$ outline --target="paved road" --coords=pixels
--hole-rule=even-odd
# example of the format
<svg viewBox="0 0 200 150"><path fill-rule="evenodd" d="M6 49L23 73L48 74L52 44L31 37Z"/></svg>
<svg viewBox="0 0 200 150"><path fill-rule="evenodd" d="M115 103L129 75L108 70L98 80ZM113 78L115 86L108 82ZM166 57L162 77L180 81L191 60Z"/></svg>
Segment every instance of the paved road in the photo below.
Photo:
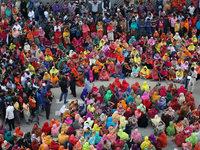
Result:
<svg viewBox="0 0 200 150"><path fill-rule="evenodd" d="M64 104L63 101L59 102L60 92L61 94L60 88L55 88L51 90L54 94L54 98L52 104L51 110L50 119L53 118L59 119L60 117L58 116L59 112L59 110L62 106ZM68 99L69 103L74 100L77 99L79 103L83 103L83 102L80 97L81 94L84 87L76 87L77 97L75 98L74 99L72 95L68 95ZM199 99L200 95L199 91L200 87L200 81L197 81L195 89L193 95L195 99L195 101L197 108L200 104L200 100ZM146 135L148 136L153 133L153 129L151 125L149 124L147 128L143 129L144 128L138 128L140 133L144 135L145 137ZM34 124L33 122L31 125L26 125L24 119L21 124L21 130L26 131L24 132L29 132L31 131ZM144 79L138 79L140 78L132 79L134 78L130 78L125 80L131 85L138 81L141 86L144 81ZM105 81L104 82L100 81L97 81L93 83L96 84L99 88L102 84L105 86L107 86L114 81L114 78L111 78L109 82ZM169 149L171 150L176 147L175 143L170 141L173 138L168 138L168 144L166 149L169 150ZM45 116L39 116L40 120L40 125L38 126L42 128L44 122L48 121L49 122L51 120L46 120L45 113L44 111L43 114ZM149 86L153 87L157 82L148 80L146 80ZM160 83L165 86L166 84L165 80ZM177 84L177 88L179 88L181 85L182 84ZM159 116L161 116L161 113L159 113ZM176 115L177 117L177 114Z"/></svg>

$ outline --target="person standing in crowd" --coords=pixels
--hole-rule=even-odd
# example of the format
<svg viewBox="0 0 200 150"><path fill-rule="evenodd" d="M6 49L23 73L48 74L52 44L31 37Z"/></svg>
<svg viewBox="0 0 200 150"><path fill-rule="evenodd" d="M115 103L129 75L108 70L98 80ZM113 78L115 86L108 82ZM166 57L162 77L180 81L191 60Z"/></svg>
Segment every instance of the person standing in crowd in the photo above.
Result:
<svg viewBox="0 0 200 150"><path fill-rule="evenodd" d="M72 12L75 12L76 8L76 5L73 0L70 0L70 3L68 5L69 13L71 16Z"/></svg>
<svg viewBox="0 0 200 150"><path fill-rule="evenodd" d="M94 1L89 1L89 2L92 6L92 14L94 17L97 12L98 14L98 6L101 2L102 1L92 0Z"/></svg>
<svg viewBox="0 0 200 150"><path fill-rule="evenodd" d="M48 121L50 113L50 109L52 102L49 100L47 95L44 95L44 99L43 99L45 111L46 111L46 118Z"/></svg>
<svg viewBox="0 0 200 150"><path fill-rule="evenodd" d="M197 73L195 69L194 71L194 67L191 67L191 76L188 86L188 91L192 94L194 90L195 85L197 76Z"/></svg>
<svg viewBox="0 0 200 150"><path fill-rule="evenodd" d="M7 102L7 105L5 118L9 126L9 131L12 131L12 129L15 129L14 118L14 108L11 101L11 103L9 102Z"/></svg>
<svg viewBox="0 0 200 150"><path fill-rule="evenodd" d="M71 75L71 79L69 85L70 83L70 86L71 94L74 96L72 97L76 97L76 79L73 73ZM64 96L65 98L65 93Z"/></svg>
<svg viewBox="0 0 200 150"><path fill-rule="evenodd" d="M44 18L44 13L45 9L43 3L41 1L40 4L38 8L39 14L39 23L41 23L43 16Z"/></svg>
<svg viewBox="0 0 200 150"><path fill-rule="evenodd" d="M68 91L68 85L66 80L67 79L63 77L62 79L63 80L59 82L59 85L61 89L60 101L62 101L62 98L64 94L64 104L67 103L66 99L67 101ZM74 84L74 83L73 82L73 84Z"/></svg>
<svg viewBox="0 0 200 150"><path fill-rule="evenodd" d="M30 125L29 121L30 119L30 111L28 110L30 110L28 101L24 101L23 106L24 117L26 122L26 124Z"/></svg>
<svg viewBox="0 0 200 150"><path fill-rule="evenodd" d="M41 90L38 90L37 93L37 103L38 107L39 115L42 116L42 99L41 92L42 94Z"/></svg>
<svg viewBox="0 0 200 150"><path fill-rule="evenodd" d="M54 14L54 15L58 15L58 11L59 13L61 9L59 3L58 5L58 1L55 2L57 3L53 6Z"/></svg>
<svg viewBox="0 0 200 150"><path fill-rule="evenodd" d="M67 14L68 12L68 5L67 0L64 0L64 2L62 4L63 15Z"/></svg>
<svg viewBox="0 0 200 150"><path fill-rule="evenodd" d="M106 10L111 10L111 4L110 0L103 0L102 3L102 11L104 12Z"/></svg>

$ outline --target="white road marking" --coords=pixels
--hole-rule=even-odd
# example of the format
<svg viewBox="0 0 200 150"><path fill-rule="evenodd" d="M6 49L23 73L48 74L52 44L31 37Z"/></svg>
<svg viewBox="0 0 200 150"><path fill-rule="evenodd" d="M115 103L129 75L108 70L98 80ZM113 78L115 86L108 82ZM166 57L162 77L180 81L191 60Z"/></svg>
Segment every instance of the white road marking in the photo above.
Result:
<svg viewBox="0 0 200 150"><path fill-rule="evenodd" d="M67 99L67 101L69 101L70 104L71 101L78 100L78 103L83 103L83 100L81 99ZM56 103L61 103L59 104L63 103L64 105L64 100L60 101L58 100L60 99L56 99Z"/></svg>
<svg viewBox="0 0 200 150"><path fill-rule="evenodd" d="M55 115L58 116L59 116L59 111L55 111Z"/></svg>

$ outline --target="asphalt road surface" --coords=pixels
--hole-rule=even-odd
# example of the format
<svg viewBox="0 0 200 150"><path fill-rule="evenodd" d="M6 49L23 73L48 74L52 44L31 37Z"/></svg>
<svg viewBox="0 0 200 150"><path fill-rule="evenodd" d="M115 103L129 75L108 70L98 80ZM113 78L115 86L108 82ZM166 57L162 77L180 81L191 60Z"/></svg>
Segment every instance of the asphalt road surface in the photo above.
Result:
<svg viewBox="0 0 200 150"><path fill-rule="evenodd" d="M59 115L59 111L60 109L64 104L64 102L63 101L59 102L59 99L61 92L60 88L53 88L52 91L54 95L54 98L52 102L50 118L49 120L46 120L45 114L45 110L43 113L43 116L39 116L39 122L40 122L39 126L41 129L44 123L45 122L51 122L49 121L53 118L60 119ZM74 100L78 100L79 103L83 103L83 102L80 97L84 87L78 87L77 85L76 89L77 97L75 98L71 95L69 95L69 94L71 91L69 90L67 99L69 102L69 103ZM193 95L195 99L196 107L198 107L200 103L200 81L197 81L195 87L193 94ZM154 133L152 126L149 124L147 128L138 128L139 132L144 136L148 136L153 133ZM20 126L21 130L25 132L30 132L35 122L34 122L29 125L26 124L24 119L23 119ZM114 78L111 78L110 81L100 81L92 82L97 85L98 89L101 85L107 86L115 80ZM131 78L127 78L126 81L131 85L138 81L141 86L145 80L144 79L136 78L135 79ZM171 141L172 137L168 137L168 144L166 148L164 148L162 149L172 150L177 147L175 143ZM149 79L147 80L146 80L149 86L150 86L153 88L157 82L153 81L150 81ZM166 82L162 80L161 84L167 87ZM176 83L178 89L181 85L182 84L178 84ZM8 127L9 126L4 124L4 126L8 128ZM161 113L157 114L160 116L163 114ZM174 118L177 118L177 114L175 115L176 117ZM67 107L70 105L66 104ZM11 132L14 133L14 131Z"/></svg>

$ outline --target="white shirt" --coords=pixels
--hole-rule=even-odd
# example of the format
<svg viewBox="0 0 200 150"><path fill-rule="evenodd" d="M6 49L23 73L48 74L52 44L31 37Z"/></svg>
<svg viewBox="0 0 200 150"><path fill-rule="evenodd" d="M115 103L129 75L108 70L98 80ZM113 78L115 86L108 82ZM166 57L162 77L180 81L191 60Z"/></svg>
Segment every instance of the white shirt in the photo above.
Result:
<svg viewBox="0 0 200 150"><path fill-rule="evenodd" d="M89 1L90 4L92 4L92 12L98 12L98 6L101 2L102 1L97 1L96 5L95 3L94 5L93 1Z"/></svg>
<svg viewBox="0 0 200 150"><path fill-rule="evenodd" d="M31 78L31 74L32 75L29 71L29 76L25 71L25 78L28 79L26 78Z"/></svg>
<svg viewBox="0 0 200 150"><path fill-rule="evenodd" d="M197 71L195 70L190 72L193 73L191 75L191 79L195 79L197 78ZM194 77L195 78L193 78L193 77Z"/></svg>
<svg viewBox="0 0 200 150"><path fill-rule="evenodd" d="M14 119L14 107L12 106L8 106L6 110L6 114L5 118L10 120L13 119Z"/></svg>
<svg viewBox="0 0 200 150"><path fill-rule="evenodd" d="M56 32L57 28L61 33L61 27L59 26L54 26L54 32Z"/></svg>
<svg viewBox="0 0 200 150"><path fill-rule="evenodd" d="M20 34L21 32L21 27L18 23L16 27L16 25L13 26L13 30L14 28L18 31L19 31Z"/></svg>
<svg viewBox="0 0 200 150"><path fill-rule="evenodd" d="M22 75L21 78L22 87L25 88L26 79L25 75L24 78Z"/></svg>
<svg viewBox="0 0 200 150"><path fill-rule="evenodd" d="M189 12L192 16L194 13L195 9L194 5L193 7L189 6L188 8L189 10Z"/></svg>
<svg viewBox="0 0 200 150"><path fill-rule="evenodd" d="M44 15L47 20L49 17L49 15L48 11L44 11Z"/></svg>
<svg viewBox="0 0 200 150"><path fill-rule="evenodd" d="M29 11L28 13L28 17L30 18L31 22L32 20L35 16L34 11Z"/></svg>

